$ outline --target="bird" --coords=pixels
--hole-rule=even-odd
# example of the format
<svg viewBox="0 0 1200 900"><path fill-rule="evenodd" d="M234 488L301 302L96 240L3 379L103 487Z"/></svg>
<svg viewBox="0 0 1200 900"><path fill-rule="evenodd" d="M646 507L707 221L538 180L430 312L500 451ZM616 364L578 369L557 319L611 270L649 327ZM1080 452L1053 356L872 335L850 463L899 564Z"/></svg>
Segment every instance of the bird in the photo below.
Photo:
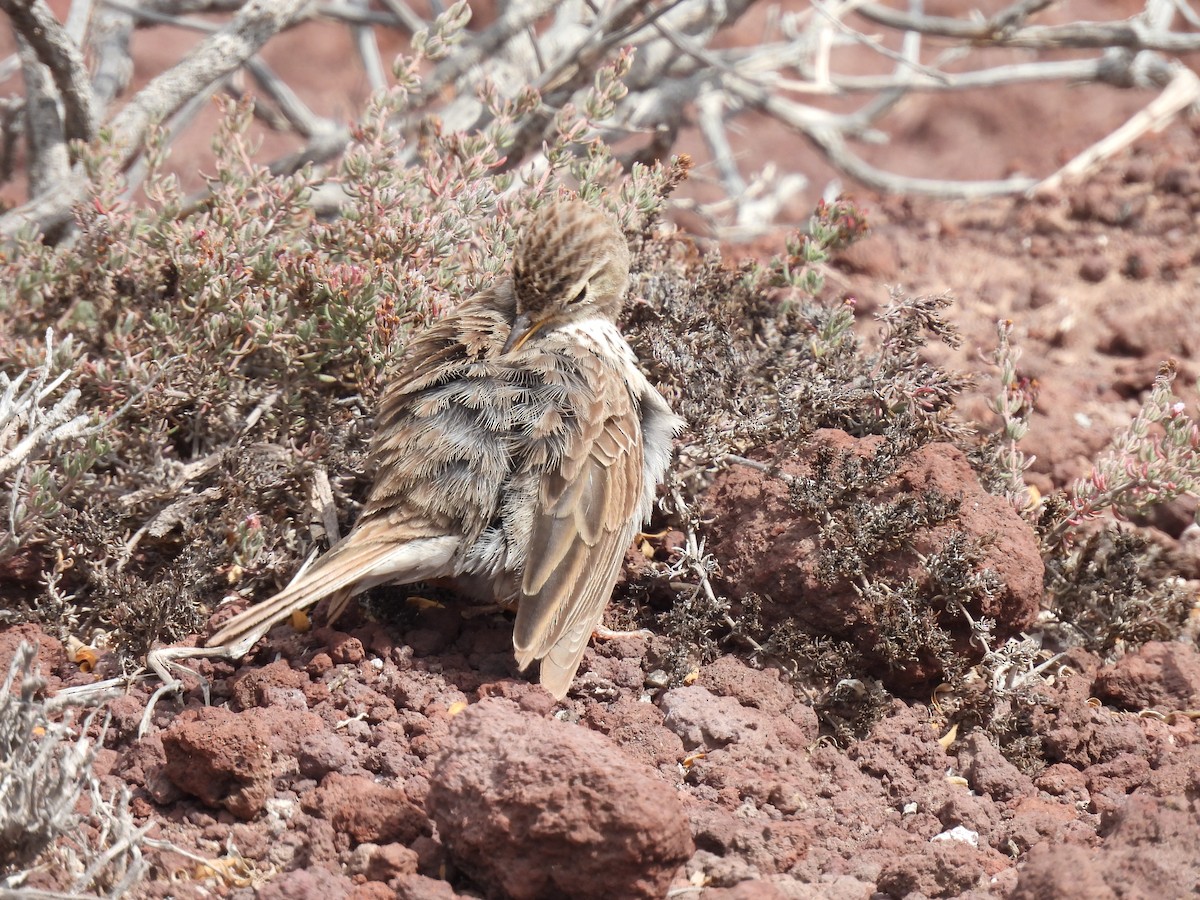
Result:
<svg viewBox="0 0 1200 900"><path fill-rule="evenodd" d="M432 583L516 610L512 643L519 670L540 660L539 682L558 701L566 696L593 631L599 627L628 548L649 517L683 423L644 374L616 323L629 282L630 250L622 231L609 215L577 199L555 200L533 212L520 229L510 274L465 301L415 336L382 394L368 455L376 474L362 513L350 532L277 594L222 623L205 643L238 659L277 622L328 597L330 618L335 619L353 595L382 584Z"/></svg>

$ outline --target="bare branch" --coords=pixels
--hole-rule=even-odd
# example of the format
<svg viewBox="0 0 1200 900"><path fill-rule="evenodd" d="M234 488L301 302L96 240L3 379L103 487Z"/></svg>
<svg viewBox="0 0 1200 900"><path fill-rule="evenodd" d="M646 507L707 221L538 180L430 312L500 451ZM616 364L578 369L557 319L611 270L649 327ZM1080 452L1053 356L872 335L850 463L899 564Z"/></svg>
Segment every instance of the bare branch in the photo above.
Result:
<svg viewBox="0 0 1200 900"><path fill-rule="evenodd" d="M1074 158L1053 175L1043 180L1033 189L1035 193L1056 188L1066 179L1077 177L1095 168L1099 163L1126 148L1146 132L1161 129L1180 112L1200 101L1200 78L1191 70L1179 64L1172 82L1147 106L1141 110L1121 127Z"/></svg>
<svg viewBox="0 0 1200 900"><path fill-rule="evenodd" d="M139 7L147 11L161 13L169 15L177 15L185 13L210 13L235 12L245 6L245 0L140 0Z"/></svg>
<svg viewBox="0 0 1200 900"><path fill-rule="evenodd" d="M390 14L368 9L363 6L354 5L344 2L328 3L318 3L313 10L316 15L341 21L353 26L370 28L374 26L395 27L403 23Z"/></svg>
<svg viewBox="0 0 1200 900"><path fill-rule="evenodd" d="M270 37L302 20L307 13L308 0L249 0L226 26L203 41L175 66L152 80L111 122L111 141L124 167L128 166L139 152L151 127L167 119L193 98L244 64ZM24 225L32 223L42 230L63 223L67 218L72 205L82 195L85 176L77 166L53 191L44 193L0 218L0 235L11 237Z"/></svg>
<svg viewBox="0 0 1200 900"><path fill-rule="evenodd" d="M206 33L214 33L219 30L217 25L203 19L188 17L179 12L166 10L146 5L140 5L134 0L105 0L105 6L129 16L140 25L155 24L167 25L188 30L200 31ZM165 6L161 2L158 7Z"/></svg>
<svg viewBox="0 0 1200 900"><path fill-rule="evenodd" d="M1163 89L1163 96L1129 124L1050 179L1069 177L1185 107L1177 60L1164 53L1200 50L1200 35L1169 30L1182 8L1177 0L1147 0L1141 15L1124 22L1079 22L1062 25L1028 24L1051 0L1016 0L987 19L925 15L915 1L904 11L861 0L815 0L804 9L769 19L766 32L782 39L750 45L714 46L714 38L746 12L753 0L613 0L514 0L488 28L463 40L444 56L392 124L396 130L412 129L421 115L437 116L439 127L472 132L489 127L493 117L479 90L504 102L533 87L541 102L513 124L502 167L532 178L547 165L543 148L560 110L585 101L596 73L627 42L638 50L625 82L628 92L610 119L592 125L605 141L646 135L629 159L654 159L666 154L685 123L697 123L713 157L724 195L698 211L708 219L750 228L799 183L799 173L745 171L729 135L746 109L760 110L813 143L837 167L878 190L970 197L1027 191L1040 181L1028 178L965 182L903 177L869 165L852 147L854 141L885 143L884 114L911 93L975 90L1007 85L1068 81ZM375 90L386 89L389 80L373 27L397 27L414 32L429 26L404 0L382 0L379 9L364 0L251 0L105 0L87 46L96 61L95 108L106 108L129 78L128 36L135 25L162 24L205 32L208 36L187 58L154 80L111 121L110 133L131 184L138 183L138 160L149 127L166 121L175 132L213 90L235 90L227 76L244 67L257 84L256 115L278 130L293 130L306 145L269 166L277 174L338 157L350 140L351 128L318 115L254 53L268 37L307 14L335 19L351 31L367 79ZM36 119L32 102L26 114L39 123L41 145L29 158L47 167L29 204L0 217L0 237L13 235L24 221L43 229L63 222L83 188L80 172L56 163L53 118ZM978 47L1102 49L1091 58L1044 60L973 68L958 65ZM842 74L838 68L846 49L870 52L890 65L887 74ZM809 102L813 96L862 96L859 109L835 113ZM224 28L189 13L236 10ZM46 0L0 0L0 5L43 10ZM948 46L932 58L921 50L930 37ZM48 94L37 106L50 113L54 98ZM4 137L10 147L16 130L10 128Z"/></svg>
<svg viewBox="0 0 1200 900"><path fill-rule="evenodd" d="M850 150L842 134L832 129L814 128L806 131L806 135L826 154L835 166L873 189L883 192L953 198L978 198L1003 195L1028 191L1036 185L1035 179L1020 176L999 180L961 181L904 176L887 172L869 164Z"/></svg>
<svg viewBox="0 0 1200 900"><path fill-rule="evenodd" d="M1020 0L1007 8L995 14L991 20L994 25L1003 29L1015 28L1022 24L1030 16L1052 5L1055 0Z"/></svg>
<svg viewBox="0 0 1200 900"><path fill-rule="evenodd" d="M12 379L0 372L0 446L0 477L7 475L44 447L79 437L90 423L90 415L75 415L75 408L81 395L77 388L72 388L48 409L44 402L71 376L71 370L66 370L51 378L55 363L55 349L52 330L46 332L45 363L33 371L29 386L24 383L31 373L29 369Z"/></svg>
<svg viewBox="0 0 1200 900"><path fill-rule="evenodd" d="M458 51L439 64L423 82L422 87L424 96L431 97L456 80L472 67L478 65L491 56L518 34L553 10L559 0L533 0L528 3L510 5L490 27L465 43Z"/></svg>
<svg viewBox="0 0 1200 900"><path fill-rule="evenodd" d="M63 102L64 110L63 132L67 140L89 141L95 136L96 123L92 102L92 95L86 68L78 46L70 37L43 0L0 0L0 9L9 15L17 32L32 48L40 62L48 68Z"/></svg>
<svg viewBox="0 0 1200 900"><path fill-rule="evenodd" d="M70 171L70 161L59 106L59 96L47 67L40 62L28 42L19 37L19 54L24 68L25 96L24 112L26 144L28 153L28 169L29 191L34 195L51 190Z"/></svg>
<svg viewBox="0 0 1200 900"><path fill-rule="evenodd" d="M869 2L858 5L856 12L874 23L895 29L971 42L977 45L1000 46L1044 50L1057 48L1102 49L1117 47L1135 51L1153 50L1178 54L1200 51L1200 35L1186 35L1152 28L1136 19L1123 22L1077 22L1060 25L1010 28L1004 21L993 19L980 23L951 17L916 15Z"/></svg>
<svg viewBox="0 0 1200 900"><path fill-rule="evenodd" d="M914 74L906 77L899 74L833 77L825 84L778 77L753 78L762 87L811 95L839 95L897 90L931 93L965 91L1028 83L1108 81L1113 65L1102 59L1039 62L1002 65L966 72L942 72L935 78Z"/></svg>
<svg viewBox="0 0 1200 900"><path fill-rule="evenodd" d="M249 0L229 24L197 46L176 66L153 79L112 121L113 142L126 159L139 147L152 125L163 121L206 87L223 78L244 64L272 36L302 20L309 0Z"/></svg>
<svg viewBox="0 0 1200 900"><path fill-rule="evenodd" d="M387 88L387 77L374 30L366 25L356 24L351 26L351 32L365 72L372 91L381 91ZM352 0L355 6L365 12L369 0Z"/></svg>
<svg viewBox="0 0 1200 900"><path fill-rule="evenodd" d="M91 84L95 109L98 116L103 116L112 102L127 88L133 73L133 63L130 53L130 41L134 26L134 16L115 8L109 3L105 3L94 18L88 42L94 60Z"/></svg>
<svg viewBox="0 0 1200 900"><path fill-rule="evenodd" d="M23 130L21 120L25 102L18 98L12 98L6 101L0 101L0 183L7 183L13 176L17 152L17 145Z"/></svg>
<svg viewBox="0 0 1200 900"><path fill-rule="evenodd" d="M428 23L419 16L402 0L381 0L382 4L393 14L403 27L413 34L428 27Z"/></svg>
<svg viewBox="0 0 1200 900"><path fill-rule="evenodd" d="M303 137L310 139L319 134L326 134L339 130L339 126L331 120L316 115L295 93L286 82L279 78L260 57L255 56L247 61L246 68L260 88L274 101L280 112L294 130Z"/></svg>

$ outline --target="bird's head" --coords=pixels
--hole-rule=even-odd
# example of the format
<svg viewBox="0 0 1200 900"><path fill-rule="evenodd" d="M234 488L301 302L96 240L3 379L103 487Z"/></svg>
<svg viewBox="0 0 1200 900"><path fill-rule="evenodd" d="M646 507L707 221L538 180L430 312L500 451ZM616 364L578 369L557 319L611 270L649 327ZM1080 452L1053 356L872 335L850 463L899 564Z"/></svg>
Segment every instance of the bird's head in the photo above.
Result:
<svg viewBox="0 0 1200 900"><path fill-rule="evenodd" d="M516 247L513 282L518 317L505 348L506 352L518 349L537 333L572 322L599 316L615 322L628 282L630 255L623 233L608 216L578 200L556 202L536 212L524 226Z"/></svg>

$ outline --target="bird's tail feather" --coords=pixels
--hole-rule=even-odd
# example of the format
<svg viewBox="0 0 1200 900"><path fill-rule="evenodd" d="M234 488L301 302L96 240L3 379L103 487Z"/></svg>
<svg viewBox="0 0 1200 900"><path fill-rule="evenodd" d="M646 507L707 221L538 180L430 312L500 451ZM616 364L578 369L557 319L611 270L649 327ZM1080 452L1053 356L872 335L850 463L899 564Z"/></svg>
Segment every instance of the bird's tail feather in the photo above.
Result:
<svg viewBox="0 0 1200 900"><path fill-rule="evenodd" d="M279 593L228 620L206 642L206 646L227 648L232 658L240 658L270 629L296 611L308 607L337 592L346 591L352 594L379 584L392 582L403 583L445 575L459 540L452 536L422 537L406 541L364 539L363 533L354 533L324 556Z"/></svg>

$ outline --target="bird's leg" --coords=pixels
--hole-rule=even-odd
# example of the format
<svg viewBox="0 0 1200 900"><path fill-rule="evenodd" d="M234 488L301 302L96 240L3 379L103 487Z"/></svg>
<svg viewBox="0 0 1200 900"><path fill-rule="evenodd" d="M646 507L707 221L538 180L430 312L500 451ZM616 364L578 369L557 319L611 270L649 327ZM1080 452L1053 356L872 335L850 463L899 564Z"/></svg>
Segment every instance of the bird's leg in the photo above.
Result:
<svg viewBox="0 0 1200 900"><path fill-rule="evenodd" d="M643 542L651 540L660 540L670 533L671 528L663 528L656 532L639 531L634 537L633 544L640 546Z"/></svg>
<svg viewBox="0 0 1200 900"><path fill-rule="evenodd" d="M654 635L654 632L649 629L644 628L632 630L618 630L610 629L602 625L597 625L592 633L592 637L597 640L611 640L630 637L648 639Z"/></svg>
<svg viewBox="0 0 1200 900"><path fill-rule="evenodd" d="M592 631L592 637L597 640L610 640L628 637L634 637L646 639L654 635L652 631L646 628L631 630L616 630L610 629L601 624ZM644 548L649 541L662 539L671 529L664 529L655 533L640 531L635 535L633 543L646 557L653 557L653 552Z"/></svg>

